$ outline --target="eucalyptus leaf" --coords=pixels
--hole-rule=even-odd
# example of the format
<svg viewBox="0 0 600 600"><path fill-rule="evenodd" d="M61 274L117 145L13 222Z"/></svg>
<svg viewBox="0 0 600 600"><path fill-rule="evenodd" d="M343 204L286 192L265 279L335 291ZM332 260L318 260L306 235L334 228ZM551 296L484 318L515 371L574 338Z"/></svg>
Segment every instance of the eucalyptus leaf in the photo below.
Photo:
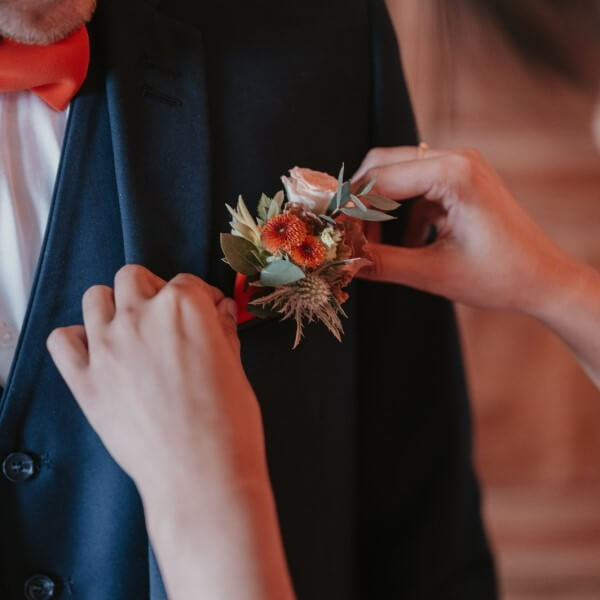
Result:
<svg viewBox="0 0 600 600"><path fill-rule="evenodd" d="M335 220L332 218L326 215L319 215L319 217L321 220L326 222L332 225L336 225L337 224Z"/></svg>
<svg viewBox="0 0 600 600"><path fill-rule="evenodd" d="M354 263L355 262L361 260L360 256L355 258L347 259L335 261L332 262L327 264L326 267L327 268L342 266Z"/></svg>
<svg viewBox="0 0 600 600"><path fill-rule="evenodd" d="M352 195L351 190L351 183L348 181L343 184L342 189L342 194L340 203L340 207L345 207L343 206L347 205L350 200Z"/></svg>
<svg viewBox="0 0 600 600"><path fill-rule="evenodd" d="M329 214L333 213L338 210L337 201L337 194L336 192L333 196L329 205L326 212Z"/></svg>
<svg viewBox="0 0 600 600"><path fill-rule="evenodd" d="M342 190L344 182L344 178L345 166L343 163L338 177L338 187L336 199L336 208L340 209L342 198Z"/></svg>
<svg viewBox="0 0 600 600"><path fill-rule="evenodd" d="M287 260L280 260L271 263L261 271L261 283L267 287L277 287L293 283L302 279L306 276L304 273L298 266Z"/></svg>
<svg viewBox="0 0 600 600"><path fill-rule="evenodd" d="M255 264L255 260L252 253L256 250L255 246L244 238L225 233L220 236L221 247L226 260L233 270L244 275L249 276L256 275L259 271L259 267Z"/></svg>
<svg viewBox="0 0 600 600"><path fill-rule="evenodd" d="M368 209L367 211L363 211L358 208L345 208L341 211L348 216L361 220L367 221L380 222L395 220L397 218L382 212L374 210Z"/></svg>
<svg viewBox="0 0 600 600"><path fill-rule="evenodd" d="M351 198L358 208L364 212L368 210L364 203L362 202L358 196L352 195L351 194Z"/></svg>
<svg viewBox="0 0 600 600"><path fill-rule="evenodd" d="M362 194L362 199L368 202L372 206L380 210L389 211L395 210L402 205L398 202L393 200L382 196L371 194Z"/></svg>
<svg viewBox="0 0 600 600"><path fill-rule="evenodd" d="M351 191L351 182L343 182L337 192L333 197L331 202L328 208L328 212L332 212L347 205L350 200L352 194ZM338 202L338 197L339 199L339 205Z"/></svg>
<svg viewBox="0 0 600 600"><path fill-rule="evenodd" d="M359 197L370 193L374 187L376 183L377 179L375 178L366 184L358 193Z"/></svg>

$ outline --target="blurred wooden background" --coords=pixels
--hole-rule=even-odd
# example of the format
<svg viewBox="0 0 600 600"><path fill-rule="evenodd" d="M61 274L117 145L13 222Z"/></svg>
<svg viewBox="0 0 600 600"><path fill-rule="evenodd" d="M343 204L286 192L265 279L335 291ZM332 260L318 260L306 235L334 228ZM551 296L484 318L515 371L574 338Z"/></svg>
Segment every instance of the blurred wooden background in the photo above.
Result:
<svg viewBox="0 0 600 600"><path fill-rule="evenodd" d="M496 313L459 307L475 419L476 461L484 488L486 517L501 576L503 596L506 600L598 600L600 591L600 394L589 382L561 342L532 319L510 313ZM423 140L434 146L471 146L480 149L505 178L515 195L555 240L579 258L600 268L600 155L592 140L591 123L596 99L550 79L538 78L520 64L496 33L467 15L452 15L463 20L464 29L459 41L448 37L435 12L436 0L388 0L399 35L405 68Z"/></svg>

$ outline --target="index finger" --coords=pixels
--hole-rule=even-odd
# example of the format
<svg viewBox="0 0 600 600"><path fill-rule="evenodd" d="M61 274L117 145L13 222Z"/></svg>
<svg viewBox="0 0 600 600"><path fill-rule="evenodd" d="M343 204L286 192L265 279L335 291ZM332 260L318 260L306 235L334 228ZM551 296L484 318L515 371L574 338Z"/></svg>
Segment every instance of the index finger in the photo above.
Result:
<svg viewBox="0 0 600 600"><path fill-rule="evenodd" d="M390 165L375 167L368 171L366 175L368 180L377 179L376 188L379 193L385 196L399 201L421 196L433 201L442 201L450 183L449 168L447 157L436 157L430 159L414 160L396 163Z"/></svg>
<svg viewBox="0 0 600 600"><path fill-rule="evenodd" d="M439 157L448 154L449 150L434 149L423 146L416 146L382 147L374 148L368 152L359 168L352 178L353 183L364 179L368 181L372 179L366 175L374 168L387 166L402 162L411 161L419 159Z"/></svg>

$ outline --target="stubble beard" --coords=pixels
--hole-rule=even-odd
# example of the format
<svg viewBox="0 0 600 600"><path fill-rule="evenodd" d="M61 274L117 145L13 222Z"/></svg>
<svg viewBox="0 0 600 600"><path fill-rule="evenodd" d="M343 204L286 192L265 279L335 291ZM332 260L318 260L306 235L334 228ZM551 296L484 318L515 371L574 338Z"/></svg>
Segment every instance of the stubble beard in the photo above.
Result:
<svg viewBox="0 0 600 600"><path fill-rule="evenodd" d="M0 36L22 43L43 45L52 44L65 38L89 21L92 17L96 8L96 0L0 0Z"/></svg>

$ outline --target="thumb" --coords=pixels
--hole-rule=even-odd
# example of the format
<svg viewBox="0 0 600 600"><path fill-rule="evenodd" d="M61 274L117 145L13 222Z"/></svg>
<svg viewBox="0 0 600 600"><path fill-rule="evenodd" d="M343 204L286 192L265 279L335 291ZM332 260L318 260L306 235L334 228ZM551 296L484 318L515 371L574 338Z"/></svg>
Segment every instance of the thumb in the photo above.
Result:
<svg viewBox="0 0 600 600"><path fill-rule="evenodd" d="M240 350L240 343L237 330L238 314L238 310L236 302L229 298L225 298L217 305L217 311L223 331L228 342L235 354L239 354Z"/></svg>
<svg viewBox="0 0 600 600"><path fill-rule="evenodd" d="M376 243L371 243L368 247L369 256L372 261L372 265L361 270L357 276L362 279L373 281L404 285L425 291L435 293L434 285L443 271L442 257L436 245L414 248L408 248Z"/></svg>

